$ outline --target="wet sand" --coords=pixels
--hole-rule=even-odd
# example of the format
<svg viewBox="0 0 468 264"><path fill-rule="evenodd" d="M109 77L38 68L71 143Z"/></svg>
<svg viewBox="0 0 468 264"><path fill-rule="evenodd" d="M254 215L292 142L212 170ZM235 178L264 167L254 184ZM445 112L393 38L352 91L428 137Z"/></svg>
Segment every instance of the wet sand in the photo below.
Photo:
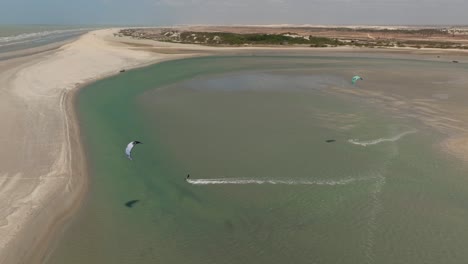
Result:
<svg viewBox="0 0 468 264"><path fill-rule="evenodd" d="M283 51L296 55L304 54L377 57L406 58L441 61L459 60L461 68L468 60L467 53L456 51L422 50L387 50L347 48L325 49L293 48L220 48L157 42L113 37L114 30L100 30L86 34L75 41L55 49L28 56L0 61L0 115L2 119L0 162L0 263L42 263L50 249L50 245L79 206L86 192L86 168L74 106L74 95L79 87L100 78L116 74L122 69L138 67L166 60L215 54L246 54L279 53ZM359 96L375 97L376 102L396 111L403 111L402 106L408 106L409 115L448 134L449 140L441 146L446 150L462 158L468 159L468 148L459 143L468 141L468 128L464 117L467 111L462 104L444 104L444 99L418 100L417 95L412 98L405 97L406 91L363 91L350 91Z"/></svg>

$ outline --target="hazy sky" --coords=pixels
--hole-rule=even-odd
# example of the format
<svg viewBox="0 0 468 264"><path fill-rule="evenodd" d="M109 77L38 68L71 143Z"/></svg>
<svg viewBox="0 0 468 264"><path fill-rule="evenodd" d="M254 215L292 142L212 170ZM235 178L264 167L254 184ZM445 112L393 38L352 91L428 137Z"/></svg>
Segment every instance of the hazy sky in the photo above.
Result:
<svg viewBox="0 0 468 264"><path fill-rule="evenodd" d="M16 24L20 23L67 24L138 24L159 25L182 24L274 24L287 23L298 24L468 24L468 0L72 0L0 0L0 23Z"/></svg>

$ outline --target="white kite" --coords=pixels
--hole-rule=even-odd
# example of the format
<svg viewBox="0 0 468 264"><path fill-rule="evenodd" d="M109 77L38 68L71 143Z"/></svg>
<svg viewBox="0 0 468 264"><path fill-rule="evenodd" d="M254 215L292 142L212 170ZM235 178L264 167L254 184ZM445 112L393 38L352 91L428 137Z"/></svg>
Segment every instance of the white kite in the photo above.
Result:
<svg viewBox="0 0 468 264"><path fill-rule="evenodd" d="M125 153L128 159L132 160L131 153L132 150L136 144L141 144L141 142L137 141L133 141L131 142L130 142L127 146L125 150Z"/></svg>

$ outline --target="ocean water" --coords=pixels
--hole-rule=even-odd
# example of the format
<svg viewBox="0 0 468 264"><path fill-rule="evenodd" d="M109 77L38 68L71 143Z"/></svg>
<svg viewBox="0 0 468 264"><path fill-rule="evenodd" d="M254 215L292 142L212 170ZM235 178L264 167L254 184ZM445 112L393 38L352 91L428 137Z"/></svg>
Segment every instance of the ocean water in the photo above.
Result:
<svg viewBox="0 0 468 264"><path fill-rule="evenodd" d="M463 263L468 261L467 243L468 189L465 165L433 147L442 135L410 117L376 106L370 99L347 92L351 89L367 91L386 81L389 74L401 74L396 86L412 86L408 79L426 76L429 70L450 70L448 64L382 59L283 56L279 57L212 57L171 61L131 71L94 83L80 92L78 105L90 167L90 191L84 205L48 260L48 264L109 263L416 263ZM357 72L383 71L352 87L349 79ZM133 139L144 142L134 148L132 162L125 157L124 148ZM421 89L432 89L424 83Z"/></svg>
<svg viewBox="0 0 468 264"><path fill-rule="evenodd" d="M0 55L2 53L37 47L56 42L60 42L75 38L82 34L87 32L92 29L92 27L76 26L46 25L0 25Z"/></svg>

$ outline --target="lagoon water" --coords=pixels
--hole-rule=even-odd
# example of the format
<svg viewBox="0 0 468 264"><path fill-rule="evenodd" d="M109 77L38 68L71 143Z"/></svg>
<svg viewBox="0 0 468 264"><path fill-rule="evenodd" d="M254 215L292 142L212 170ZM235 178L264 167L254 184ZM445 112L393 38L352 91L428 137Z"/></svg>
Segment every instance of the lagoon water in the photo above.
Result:
<svg viewBox="0 0 468 264"><path fill-rule="evenodd" d="M167 62L132 71L97 82L82 90L77 101L90 165L90 192L83 207L48 260L48 264L149 263L375 263L462 263L468 261L468 252L464 249L468 240L468 186L463 166L460 162L437 151L433 144L443 136L412 119L381 109L367 100L341 91L352 89L369 89L387 80L383 75L376 75L354 87L350 83L350 76L382 69L405 72L404 68L435 67L427 62L375 59L323 57L222 57L198 58ZM144 142L134 148L134 161L127 160L123 151L127 143L133 140Z"/></svg>

